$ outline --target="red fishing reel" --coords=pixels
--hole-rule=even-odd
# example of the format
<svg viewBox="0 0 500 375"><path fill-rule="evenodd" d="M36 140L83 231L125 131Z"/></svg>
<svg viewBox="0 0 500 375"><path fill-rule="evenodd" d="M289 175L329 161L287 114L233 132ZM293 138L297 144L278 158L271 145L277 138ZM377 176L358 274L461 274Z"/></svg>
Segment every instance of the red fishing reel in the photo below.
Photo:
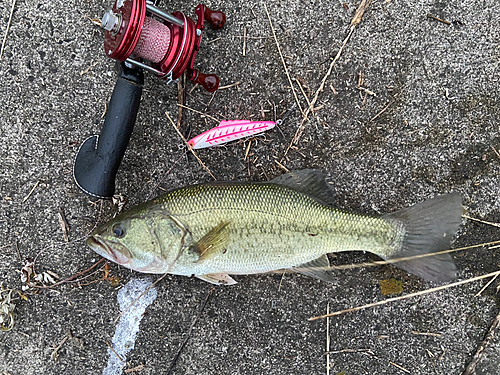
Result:
<svg viewBox="0 0 500 375"><path fill-rule="evenodd" d="M203 4L196 6L197 23L179 11L169 14L156 7L152 1L140 0L116 0L112 9L105 14L102 20L102 27L106 30L104 46L106 55L113 59L134 65L152 73L169 83L176 80L187 70L188 78L192 81L202 85L209 93L218 89L220 79L214 74L206 75L193 68L194 60L201 43L205 20L209 22L213 29L220 29L225 25L226 17L223 12L211 10Z"/></svg>

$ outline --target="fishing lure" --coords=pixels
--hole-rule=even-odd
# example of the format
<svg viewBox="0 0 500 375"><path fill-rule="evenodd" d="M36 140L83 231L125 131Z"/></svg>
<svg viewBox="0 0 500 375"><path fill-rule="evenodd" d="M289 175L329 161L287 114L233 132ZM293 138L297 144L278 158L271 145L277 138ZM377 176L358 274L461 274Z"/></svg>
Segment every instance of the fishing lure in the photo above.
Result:
<svg viewBox="0 0 500 375"><path fill-rule="evenodd" d="M219 125L189 140L188 145L193 149L200 149L222 144L249 136L264 132L265 131L274 128L277 122L269 121L230 120L228 121L221 121Z"/></svg>

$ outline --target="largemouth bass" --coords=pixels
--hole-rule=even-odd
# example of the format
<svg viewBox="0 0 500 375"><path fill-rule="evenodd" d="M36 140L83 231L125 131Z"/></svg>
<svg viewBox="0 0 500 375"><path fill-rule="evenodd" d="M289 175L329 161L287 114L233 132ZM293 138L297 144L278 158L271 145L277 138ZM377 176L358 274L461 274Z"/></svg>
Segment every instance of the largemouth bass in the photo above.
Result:
<svg viewBox="0 0 500 375"><path fill-rule="evenodd" d="M455 193L443 195L409 208L377 217L344 212L330 206L334 196L320 171L303 170L286 174L266 183L217 182L190 186L174 190L133 208L97 228L87 242L92 249L104 257L133 270L148 273L167 273L197 277L210 283L231 285L237 282L229 275L263 273L287 268L326 281L334 281L326 253L357 250L368 251L384 259L416 256L447 249L461 222L462 207L460 194ZM440 254L394 263L398 267L428 280L443 281L454 277L456 269L450 254Z"/></svg>

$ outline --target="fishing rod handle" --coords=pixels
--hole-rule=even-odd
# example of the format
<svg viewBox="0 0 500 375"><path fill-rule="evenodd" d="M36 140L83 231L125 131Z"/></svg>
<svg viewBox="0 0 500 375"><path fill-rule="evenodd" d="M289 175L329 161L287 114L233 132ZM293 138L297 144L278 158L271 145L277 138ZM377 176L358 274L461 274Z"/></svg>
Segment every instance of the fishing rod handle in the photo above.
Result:
<svg viewBox="0 0 500 375"><path fill-rule="evenodd" d="M95 135L84 141L79 150L74 163L74 178L79 188L85 193L98 198L111 198L115 190L115 177L129 142L135 123L141 97L144 80L142 70L134 67L127 67L126 63L121 63L119 67L118 78L106 112L105 120L100 135Z"/></svg>

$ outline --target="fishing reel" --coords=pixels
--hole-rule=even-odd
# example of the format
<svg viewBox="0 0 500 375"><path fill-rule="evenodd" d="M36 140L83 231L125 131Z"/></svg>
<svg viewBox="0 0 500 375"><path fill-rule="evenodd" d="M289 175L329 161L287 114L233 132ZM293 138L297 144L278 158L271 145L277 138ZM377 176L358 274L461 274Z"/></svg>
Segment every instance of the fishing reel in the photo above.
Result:
<svg viewBox="0 0 500 375"><path fill-rule="evenodd" d="M105 31L104 42L105 54L120 63L117 81L109 104L101 134L93 136L84 141L77 154L73 169L76 184L84 193L101 198L111 198L115 190L115 177L127 146L134 126L144 83L143 70L148 72L169 83L176 81L185 71L190 80L201 85L211 93L219 88L219 78L213 74L204 74L194 68L194 60L199 49L206 20L216 30L224 26L227 16L221 11L213 11L203 4L199 4L195 10L197 22L178 11L170 14L155 6L152 1L142 0L116 0L111 10L104 14L101 24Z"/></svg>
<svg viewBox="0 0 500 375"><path fill-rule="evenodd" d="M200 4L196 7L197 23L179 11L169 14L158 8L151 1L141 0L117 0L112 9L107 12L102 19L102 26L105 30L104 50L107 56L118 61L125 62L150 72L169 83L177 79L187 70L188 78L192 81L201 85L209 92L215 91L219 85L219 78L215 75L206 75L193 68L195 58L200 46L205 20L216 30L223 27L226 19L223 12L210 10L206 5ZM144 63L140 60L150 61L150 65Z"/></svg>

